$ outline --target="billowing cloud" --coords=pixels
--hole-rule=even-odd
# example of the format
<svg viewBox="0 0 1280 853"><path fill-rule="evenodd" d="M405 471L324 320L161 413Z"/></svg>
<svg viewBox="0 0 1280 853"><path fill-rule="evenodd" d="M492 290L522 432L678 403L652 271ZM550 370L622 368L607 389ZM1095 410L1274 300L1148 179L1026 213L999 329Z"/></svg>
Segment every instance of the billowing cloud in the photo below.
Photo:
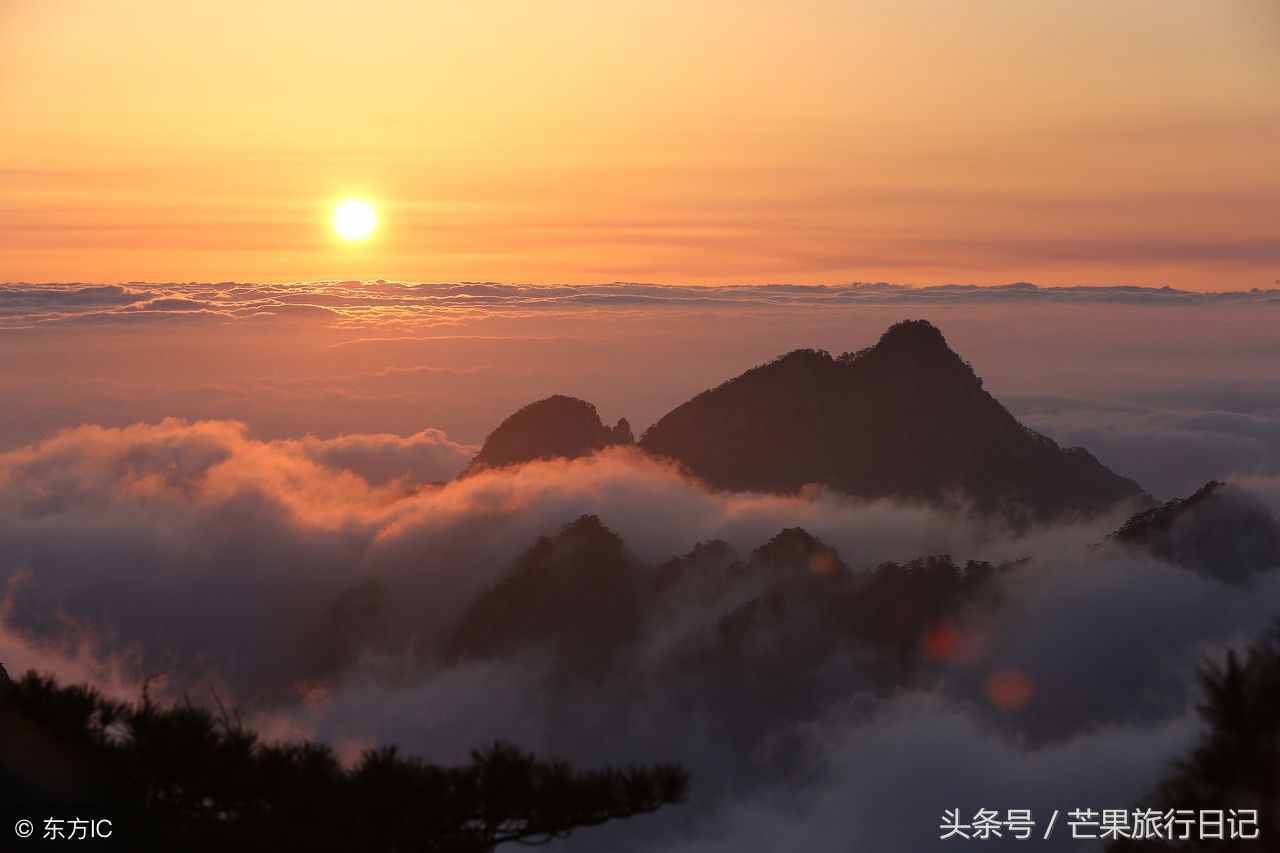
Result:
<svg viewBox="0 0 1280 853"><path fill-rule="evenodd" d="M1142 795L1193 732L1191 674L1200 657L1249 637L1269 621L1280 575L1237 587L1097 543L1118 519L1016 534L950 509L852 501L820 490L793 497L715 493L626 447L578 460L542 462L435 486L427 479L465 454L439 432L263 441L237 423L168 421L117 428L84 426L0 455L0 582L5 583L0 649L12 671L35 665L127 695L148 673L165 672L173 690L233 699L269 737L319 737L337 745L348 758L370 743L391 742L437 761L457 761L470 746L501 737L585 764L680 760L694 771L693 802L647 821L585 833L573 843L584 849L771 850L799 843L812 850L932 850L942 808L1120 808ZM854 571L931 552L995 560L1029 557L1000 583L998 605L965 615L953 628L973 640L972 653L937 662L908 687L887 691L858 676L856 660L822 660L830 702L801 714L793 702L718 702L683 677L661 634L715 629L716 619L680 620L663 611L647 627L657 635L634 665L591 683L565 683L545 657L530 655L453 665L412 659L535 540L586 512L601 516L645 570L714 536L746 553L785 527L802 526L835 546ZM318 639L332 633L331 609L370 583L388 606L357 615L394 639L331 670L313 668ZM1273 479L1255 478L1241 484L1277 508L1280 491ZM805 649L822 643L819 636L796 638Z"/></svg>
<svg viewBox="0 0 1280 853"><path fill-rule="evenodd" d="M478 447L454 442L441 430L427 429L406 437L386 433L345 435L330 440L309 436L298 442L303 455L330 468L354 472L372 484L379 485L394 481L404 481L410 484L424 484L449 480L456 476L478 451ZM279 442L292 450L294 442Z"/></svg>
<svg viewBox="0 0 1280 853"><path fill-rule="evenodd" d="M712 494L670 468L626 448L575 462L550 461L434 487L421 484L459 466L466 452L434 430L408 437L350 436L335 440L256 441L237 423L168 421L119 428L80 427L0 456L0 573L29 572L32 580L18 587L15 620L37 634L56 633L67 616L109 630L111 642L127 647L142 645L148 666L205 660L218 668L237 667L245 684L261 687L270 679L287 677L302 651L278 634L302 630L340 590L374 575L396 586L396 605L406 624L438 629L533 540L585 513L598 513L621 533L644 561L653 562L687 550L702 538L723 537L746 551L784 527L801 524L828 538L860 565L913 556L915 549L965 552L998 533L931 509L857 503L823 492L805 498ZM397 463L404 476L387 477Z"/></svg>
<svg viewBox="0 0 1280 853"><path fill-rule="evenodd" d="M1025 422L1067 444L1088 447L1100 460L1142 483L1152 493L1168 497L1188 494L1210 479L1226 477L1261 476L1280 474L1280 408L1261 394L1253 406L1229 408L1215 401L1187 400L1173 406L1158 406L1134 402L1120 404L1097 401L1033 401L1019 407Z"/></svg>

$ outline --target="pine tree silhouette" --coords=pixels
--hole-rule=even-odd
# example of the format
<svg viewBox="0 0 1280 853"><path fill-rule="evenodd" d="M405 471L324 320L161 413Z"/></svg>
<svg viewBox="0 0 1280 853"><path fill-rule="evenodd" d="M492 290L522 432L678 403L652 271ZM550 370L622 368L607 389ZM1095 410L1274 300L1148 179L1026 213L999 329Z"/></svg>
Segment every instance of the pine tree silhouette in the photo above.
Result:
<svg viewBox="0 0 1280 853"><path fill-rule="evenodd" d="M248 851L440 851L489 851L507 842L542 843L566 836L574 829L651 812L685 798L688 774L676 765L578 772L562 761L543 761L504 742L473 751L469 765L445 768L400 755L395 746L368 750L354 768L344 769L329 746L312 742L267 744L224 707L217 712L186 702L161 707L145 691L137 704L114 702L90 687L65 687L33 672L12 684L0 702L0 802L17 817L95 815L113 820L113 847L131 850Z"/></svg>
<svg viewBox="0 0 1280 853"><path fill-rule="evenodd" d="M1198 672L1203 698L1198 710L1205 727L1199 742L1187 756L1176 762L1170 775L1160 786L1151 807L1161 810L1256 810L1260 829L1257 839L1208 839L1186 842L1124 840L1108 846L1111 853L1131 853L1135 851L1232 851L1236 853L1280 849L1280 644L1280 622L1241 656L1231 650L1221 664L1208 659Z"/></svg>

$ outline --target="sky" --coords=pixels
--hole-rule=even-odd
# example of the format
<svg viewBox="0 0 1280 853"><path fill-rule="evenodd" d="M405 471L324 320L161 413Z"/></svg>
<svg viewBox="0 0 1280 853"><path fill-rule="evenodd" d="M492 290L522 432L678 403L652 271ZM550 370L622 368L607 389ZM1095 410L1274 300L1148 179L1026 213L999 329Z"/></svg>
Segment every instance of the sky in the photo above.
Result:
<svg viewBox="0 0 1280 853"><path fill-rule="evenodd" d="M731 283L889 281L913 284L956 282L1123 283L1208 290L1268 289L1280 276L1280 8L1271 0L887 2L581 2L577 0L359 3L0 0L0 281L302 281L343 278L443 281ZM381 222L372 239L357 244L336 240L327 220L335 203L352 195L373 202Z"/></svg>

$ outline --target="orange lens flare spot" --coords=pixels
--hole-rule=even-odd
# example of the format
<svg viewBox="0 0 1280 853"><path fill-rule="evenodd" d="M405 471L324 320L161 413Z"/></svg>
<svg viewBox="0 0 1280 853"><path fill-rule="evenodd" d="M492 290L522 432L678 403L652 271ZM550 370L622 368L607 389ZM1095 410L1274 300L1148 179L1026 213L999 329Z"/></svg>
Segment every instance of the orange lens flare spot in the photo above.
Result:
<svg viewBox="0 0 1280 853"><path fill-rule="evenodd" d="M828 576L833 574L837 569L837 562L834 556L829 553L824 552L814 555L809 562L809 567L811 574L818 576Z"/></svg>
<svg viewBox="0 0 1280 853"><path fill-rule="evenodd" d="M979 633L949 624L941 624L928 631L921 640L921 652L927 660L939 663L960 663L972 661L978 656L981 650L983 638Z"/></svg>
<svg viewBox="0 0 1280 853"><path fill-rule="evenodd" d="M987 679L986 692L988 700L997 708L1007 711L1017 711L1028 705L1034 695L1034 685L1029 676L1019 669L1006 669L994 673Z"/></svg>

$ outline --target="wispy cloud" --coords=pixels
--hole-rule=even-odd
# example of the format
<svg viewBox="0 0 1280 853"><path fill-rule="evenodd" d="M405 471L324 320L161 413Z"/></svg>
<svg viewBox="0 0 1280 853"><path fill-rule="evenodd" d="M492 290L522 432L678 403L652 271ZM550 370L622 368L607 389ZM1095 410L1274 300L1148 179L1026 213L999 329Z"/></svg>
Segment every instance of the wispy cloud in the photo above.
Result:
<svg viewBox="0 0 1280 853"><path fill-rule="evenodd" d="M768 285L711 287L624 283L593 285L533 285L490 283L417 283L380 280L278 284L205 283L131 283L127 285L49 284L0 284L0 325L12 327L66 323L130 323L175 320L317 319L347 326L375 326L381 323L433 323L449 318L591 309L816 306L830 305L1057 304L1195 305L1280 303L1280 289L1212 292L1121 285L1042 287L1029 283L988 286L959 284L916 287L886 283L853 283L846 285ZM1173 249L1181 256L1214 257L1240 248L1180 243ZM1066 258L1094 253L1099 247L1086 243L1056 243L1034 248L1035 253L1051 249ZM1271 243L1249 244L1256 257L1280 257L1280 248ZM1136 243L1125 249L1140 256L1165 251L1154 244Z"/></svg>

